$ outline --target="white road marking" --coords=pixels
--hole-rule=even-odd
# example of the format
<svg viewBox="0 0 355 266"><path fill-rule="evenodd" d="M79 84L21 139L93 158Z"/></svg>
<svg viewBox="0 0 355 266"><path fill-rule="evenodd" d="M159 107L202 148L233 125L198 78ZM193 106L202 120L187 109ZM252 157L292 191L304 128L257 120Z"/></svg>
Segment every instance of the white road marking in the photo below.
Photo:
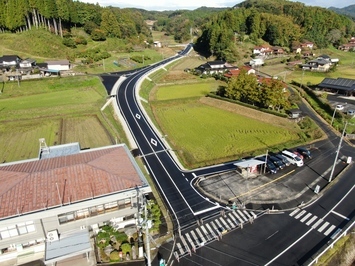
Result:
<svg viewBox="0 0 355 266"><path fill-rule="evenodd" d="M204 237L204 236L199 229L200 228L197 228L195 229L200 238L202 242L201 244L203 244L207 242L205 238Z"/></svg>
<svg viewBox="0 0 355 266"><path fill-rule="evenodd" d="M185 179L188 183L188 179L186 178Z"/></svg>
<svg viewBox="0 0 355 266"><path fill-rule="evenodd" d="M324 231L324 235L328 236L335 228L337 226L331 225L331 226L325 233Z"/></svg>
<svg viewBox="0 0 355 266"><path fill-rule="evenodd" d="M248 220L245 216L242 211L238 210L237 209L238 214L242 217L243 220L247 222Z"/></svg>
<svg viewBox="0 0 355 266"><path fill-rule="evenodd" d="M236 212L232 212L233 215L238 219L241 224L245 223L244 222L243 219L239 217L239 216Z"/></svg>
<svg viewBox="0 0 355 266"><path fill-rule="evenodd" d="M304 211L303 209L300 213L295 216L295 219L299 219L304 213L306 213L305 209Z"/></svg>
<svg viewBox="0 0 355 266"><path fill-rule="evenodd" d="M138 119L140 119L142 117L138 114L137 114L134 116Z"/></svg>
<svg viewBox="0 0 355 266"><path fill-rule="evenodd" d="M306 221L306 220L313 214L309 213L300 220L302 223Z"/></svg>
<svg viewBox="0 0 355 266"><path fill-rule="evenodd" d="M150 141L152 145L157 146L157 141L155 139L151 139L151 141Z"/></svg>
<svg viewBox="0 0 355 266"><path fill-rule="evenodd" d="M346 220L349 220L349 218L337 212L336 213L333 209L332 213L333 213Z"/></svg>
<svg viewBox="0 0 355 266"><path fill-rule="evenodd" d="M301 210L298 208L296 209L291 213L290 214L291 218L293 216Z"/></svg>
<svg viewBox="0 0 355 266"><path fill-rule="evenodd" d="M313 216L306 224L308 227L313 221L314 223L314 219L315 221L318 217L317 216Z"/></svg>
<svg viewBox="0 0 355 266"><path fill-rule="evenodd" d="M329 222L325 222L318 230L318 232L322 233L321 232L329 225Z"/></svg>
<svg viewBox="0 0 355 266"><path fill-rule="evenodd" d="M319 219L312 227L314 229L321 223L323 222L323 219Z"/></svg>

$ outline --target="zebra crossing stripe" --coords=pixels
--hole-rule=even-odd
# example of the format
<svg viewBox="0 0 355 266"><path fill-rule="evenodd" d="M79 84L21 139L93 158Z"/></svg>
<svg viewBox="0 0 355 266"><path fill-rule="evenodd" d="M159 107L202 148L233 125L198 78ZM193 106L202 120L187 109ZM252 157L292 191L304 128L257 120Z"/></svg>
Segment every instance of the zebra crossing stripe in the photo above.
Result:
<svg viewBox="0 0 355 266"><path fill-rule="evenodd" d="M218 231L224 231L225 230L218 220L216 219L217 220L213 220L215 221L217 225L220 230Z"/></svg>
<svg viewBox="0 0 355 266"><path fill-rule="evenodd" d="M179 251L181 255L184 255L184 252L182 248L180 243L178 241L177 246Z"/></svg>
<svg viewBox="0 0 355 266"><path fill-rule="evenodd" d="M229 222L230 226L231 224L231 228L233 228L237 226L228 218L226 218L226 221Z"/></svg>
<svg viewBox="0 0 355 266"><path fill-rule="evenodd" d="M329 222L325 222L318 230L318 232L322 233L321 232L329 225Z"/></svg>
<svg viewBox="0 0 355 266"><path fill-rule="evenodd" d="M243 218L242 220L236 212L233 212L233 215L238 219L241 224L243 224L244 223Z"/></svg>
<svg viewBox="0 0 355 266"><path fill-rule="evenodd" d="M303 217L304 212L305 214L306 212L307 211L303 210L295 216L295 219L299 219L302 215Z"/></svg>
<svg viewBox="0 0 355 266"><path fill-rule="evenodd" d="M250 219L251 217L251 215L245 210L243 211L247 218Z"/></svg>
<svg viewBox="0 0 355 266"><path fill-rule="evenodd" d="M189 248L184 237L183 237L181 234L180 239L182 243L185 247L186 250L190 252L189 249Z"/></svg>
<svg viewBox="0 0 355 266"><path fill-rule="evenodd" d="M321 223L324 221L321 219L320 219L311 227L314 229Z"/></svg>
<svg viewBox="0 0 355 266"><path fill-rule="evenodd" d="M230 230L230 227L229 226L221 216L220 219L220 220L224 226L224 228L227 228L225 229Z"/></svg>
<svg viewBox="0 0 355 266"><path fill-rule="evenodd" d="M247 222L248 220L245 216L242 211L238 210L237 209L238 214L242 217L243 220Z"/></svg>
<svg viewBox="0 0 355 266"><path fill-rule="evenodd" d="M201 241L202 241L201 244L203 244L207 242L203 235L199 229L200 228L196 228L196 231L199 236Z"/></svg>
<svg viewBox="0 0 355 266"><path fill-rule="evenodd" d="M205 228L203 224L201 227L200 227L203 232L209 241L211 239L210 235Z"/></svg>
<svg viewBox="0 0 355 266"><path fill-rule="evenodd" d="M308 226L312 223L314 223L312 222L318 218L317 216L313 216L306 224Z"/></svg>
<svg viewBox="0 0 355 266"><path fill-rule="evenodd" d="M215 231L219 232L218 228L216 226L212 220L211 223L211 224Z"/></svg>
<svg viewBox="0 0 355 266"><path fill-rule="evenodd" d="M254 219L258 218L257 217L257 215L252 211L250 212Z"/></svg>
<svg viewBox="0 0 355 266"><path fill-rule="evenodd" d="M195 251L196 248L194 243L190 237L188 233L185 234L187 240L188 240L193 250Z"/></svg>
<svg viewBox="0 0 355 266"><path fill-rule="evenodd" d="M215 238L216 236L214 232L208 223L207 225L206 223L206 228L210 231L213 237Z"/></svg>
<svg viewBox="0 0 355 266"><path fill-rule="evenodd" d="M194 232L195 231L190 231L190 233L194 239L195 240L195 244L196 242L199 246L200 244L200 240L199 242L198 238Z"/></svg>
<svg viewBox="0 0 355 266"><path fill-rule="evenodd" d="M290 214L291 218L293 216L301 210L298 208L297 208L291 213Z"/></svg>
<svg viewBox="0 0 355 266"><path fill-rule="evenodd" d="M229 217L233 220L231 221L234 221L236 226L240 225L239 224L237 220L232 214L233 213L228 213Z"/></svg>
<svg viewBox="0 0 355 266"><path fill-rule="evenodd" d="M331 225L331 226L325 233L324 231L324 235L328 236L335 228L337 226Z"/></svg>
<svg viewBox="0 0 355 266"><path fill-rule="evenodd" d="M300 220L302 223L306 221L312 214L311 213L307 213L307 215L305 216Z"/></svg>

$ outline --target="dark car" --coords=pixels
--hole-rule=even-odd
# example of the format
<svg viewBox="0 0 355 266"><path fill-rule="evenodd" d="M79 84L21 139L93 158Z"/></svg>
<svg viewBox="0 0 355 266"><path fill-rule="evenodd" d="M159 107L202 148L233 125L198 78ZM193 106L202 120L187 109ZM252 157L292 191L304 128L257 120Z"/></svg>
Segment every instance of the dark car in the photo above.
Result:
<svg viewBox="0 0 355 266"><path fill-rule="evenodd" d="M273 174L277 173L278 170L276 166L268 159L267 160L265 156L260 156L262 157L256 157L255 159L265 162L266 162L266 169L265 169L268 173L272 173ZM265 164L264 164L260 166L262 167L262 169L263 171Z"/></svg>
<svg viewBox="0 0 355 266"><path fill-rule="evenodd" d="M278 158L274 156L268 156L268 158L277 168L282 169L286 167L284 166L286 166L284 162Z"/></svg>
<svg viewBox="0 0 355 266"><path fill-rule="evenodd" d="M295 150L300 154L306 159L310 159L312 158L311 153L308 149L301 147L299 147Z"/></svg>
<svg viewBox="0 0 355 266"><path fill-rule="evenodd" d="M290 164L290 162L286 159L288 158L286 158L281 154L275 153L271 153L269 154L277 158L282 161L285 165L285 166L289 166Z"/></svg>

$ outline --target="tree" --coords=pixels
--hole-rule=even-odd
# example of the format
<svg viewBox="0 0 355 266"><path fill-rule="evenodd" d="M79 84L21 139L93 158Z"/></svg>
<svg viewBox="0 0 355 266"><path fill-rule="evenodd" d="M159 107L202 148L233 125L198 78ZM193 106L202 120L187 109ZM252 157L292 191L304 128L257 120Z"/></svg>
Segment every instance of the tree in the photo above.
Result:
<svg viewBox="0 0 355 266"><path fill-rule="evenodd" d="M104 34L109 37L121 37L121 34L120 27L117 20L115 15L114 14L111 9L107 8L106 8L102 11L101 20L102 20L101 23L100 27Z"/></svg>

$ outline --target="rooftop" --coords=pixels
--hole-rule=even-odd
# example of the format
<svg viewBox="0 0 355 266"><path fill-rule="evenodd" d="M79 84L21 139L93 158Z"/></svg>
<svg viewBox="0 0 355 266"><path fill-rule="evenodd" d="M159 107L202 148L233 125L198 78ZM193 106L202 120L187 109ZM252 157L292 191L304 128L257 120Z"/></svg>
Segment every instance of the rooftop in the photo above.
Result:
<svg viewBox="0 0 355 266"><path fill-rule="evenodd" d="M129 151L125 145L116 145L94 149L84 150L79 153L70 155L44 159L35 159L4 164L0 164L0 220L6 218L17 215L28 213L59 206L118 192L138 186L146 185L144 178L135 168L135 162Z"/></svg>

